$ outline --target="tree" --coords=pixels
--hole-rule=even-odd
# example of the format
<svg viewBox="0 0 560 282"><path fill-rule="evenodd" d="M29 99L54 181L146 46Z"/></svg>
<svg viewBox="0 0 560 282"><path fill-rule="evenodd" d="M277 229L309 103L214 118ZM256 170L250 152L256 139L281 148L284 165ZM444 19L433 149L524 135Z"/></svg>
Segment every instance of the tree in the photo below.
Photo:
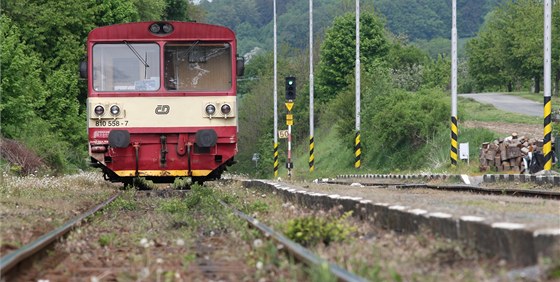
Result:
<svg viewBox="0 0 560 282"><path fill-rule="evenodd" d="M40 68L41 64L40 57L22 40L22 36L17 25L4 15L0 16L0 36L2 43L0 47L2 77L0 85L1 95L0 111L1 121L1 129L4 136L11 138L15 138L20 136L19 130L22 125L27 123L32 120L37 118L35 111L41 108L45 103L46 93L40 78Z"/></svg>
<svg viewBox="0 0 560 282"><path fill-rule="evenodd" d="M188 19L187 15L187 11L188 5L187 0L165 0L166 4L165 9L165 13L164 17L166 20L187 21Z"/></svg>
<svg viewBox="0 0 560 282"><path fill-rule="evenodd" d="M349 77L353 77L354 73L355 59L356 54L355 49L356 44L355 39L355 14L347 14L344 16L336 18L331 28L326 32L325 39L321 48L321 59L319 63L317 78L317 99L320 101L327 101L335 97L338 92L345 88L350 84ZM360 17L360 54L361 60L364 70L370 69L383 61L384 56L389 52L389 45L385 35L384 27L380 19L373 14L369 13L363 13Z"/></svg>
<svg viewBox="0 0 560 282"><path fill-rule="evenodd" d="M510 58L510 52L512 42L509 40L511 31L504 28L509 22L503 11L498 10L489 15L487 23L483 27L477 38L475 38L468 42L466 47L469 60L468 62L469 72L476 82L477 90L487 89L489 87L501 86L507 88L508 92L513 90L514 79L518 74L518 70L513 67Z"/></svg>
<svg viewBox="0 0 560 282"><path fill-rule="evenodd" d="M537 94L540 90L543 70L543 7L541 1L528 0L510 1L499 7L489 18L478 37L467 44L467 51L469 58L469 72L474 78L481 89L505 84L509 92L519 87L521 83L533 81L534 89ZM553 66L558 66L558 48L553 48ZM558 38L559 30L553 28L553 38ZM555 15L560 15L558 5L554 5Z"/></svg>
<svg viewBox="0 0 560 282"><path fill-rule="evenodd" d="M534 92L539 94L540 90L541 81L543 70L543 24L544 20L543 15L543 5L539 1L529 0L520 0L507 5L506 11L509 15L511 32L512 37L510 38L512 45L510 50L512 66L518 70L523 77L534 80Z"/></svg>
<svg viewBox="0 0 560 282"><path fill-rule="evenodd" d="M428 55L415 46L408 43L405 38L397 37L393 39L386 59L392 71L393 81L396 87L411 91L417 91L422 83L423 65L429 62Z"/></svg>
<svg viewBox="0 0 560 282"><path fill-rule="evenodd" d="M165 0L133 0L134 5L137 9L140 21L155 21L162 20L165 10L167 4Z"/></svg>

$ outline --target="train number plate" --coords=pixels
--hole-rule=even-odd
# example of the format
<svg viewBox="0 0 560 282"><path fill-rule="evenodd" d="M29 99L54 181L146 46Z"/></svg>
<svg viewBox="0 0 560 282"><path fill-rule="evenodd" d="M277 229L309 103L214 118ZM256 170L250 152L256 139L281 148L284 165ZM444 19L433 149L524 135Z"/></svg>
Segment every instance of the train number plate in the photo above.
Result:
<svg viewBox="0 0 560 282"><path fill-rule="evenodd" d="M116 127L127 126L128 122L127 120L122 121L118 120L96 120L95 122L95 126L101 126Z"/></svg>

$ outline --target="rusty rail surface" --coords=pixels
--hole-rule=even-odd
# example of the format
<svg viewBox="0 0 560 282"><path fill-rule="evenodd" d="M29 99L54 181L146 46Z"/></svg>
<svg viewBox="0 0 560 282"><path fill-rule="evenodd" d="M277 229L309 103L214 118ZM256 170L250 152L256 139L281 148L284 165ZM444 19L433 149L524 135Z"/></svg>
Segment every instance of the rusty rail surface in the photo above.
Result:
<svg viewBox="0 0 560 282"><path fill-rule="evenodd" d="M299 244L289 239L266 225L261 223L257 220L232 207L220 200L220 203L227 208L231 209L237 216L244 219L254 227L258 229L263 233L271 236L277 242L285 246L287 250L300 260L309 265L328 265L330 271L338 280L343 281L361 282L367 280L348 271L335 264L333 264L317 256L310 251Z"/></svg>
<svg viewBox="0 0 560 282"><path fill-rule="evenodd" d="M56 229L48 233L43 235L36 240L0 258L0 276L4 279L9 276L10 272L23 262L48 246L56 240L60 238L85 219L103 208L122 194L120 192L113 195L108 199L84 213L75 217Z"/></svg>

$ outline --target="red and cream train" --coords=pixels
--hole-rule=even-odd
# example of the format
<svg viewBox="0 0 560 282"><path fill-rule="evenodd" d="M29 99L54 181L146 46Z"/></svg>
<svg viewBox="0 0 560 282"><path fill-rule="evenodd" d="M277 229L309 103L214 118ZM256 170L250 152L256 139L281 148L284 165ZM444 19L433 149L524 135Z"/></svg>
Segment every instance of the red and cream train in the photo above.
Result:
<svg viewBox="0 0 560 282"><path fill-rule="evenodd" d="M87 60L80 65L81 76L88 78L87 120L88 128L89 153L92 165L103 169L105 179L115 182L130 183L136 177L142 177L155 182L173 182L176 177L192 177L192 182L201 182L219 178L226 167L233 164L237 149L237 124L236 77L243 74L244 61L236 55L236 39L233 31L224 27L198 23L169 21L165 22L143 22L120 24L97 28L90 32L87 42Z"/></svg>

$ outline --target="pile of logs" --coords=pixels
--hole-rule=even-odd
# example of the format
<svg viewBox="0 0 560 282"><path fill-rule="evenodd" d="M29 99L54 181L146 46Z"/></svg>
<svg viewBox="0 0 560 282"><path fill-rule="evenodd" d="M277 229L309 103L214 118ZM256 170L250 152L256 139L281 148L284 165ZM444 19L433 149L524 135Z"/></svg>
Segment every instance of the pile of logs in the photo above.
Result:
<svg viewBox="0 0 560 282"><path fill-rule="evenodd" d="M532 138L530 139L523 136L519 138L517 133L512 133L512 135L505 138L483 143L480 152L479 161L480 159L480 171L486 171L491 170L500 172L503 171L510 171L522 173L526 170L526 164L524 160L529 154L529 152L542 152L543 141Z"/></svg>

